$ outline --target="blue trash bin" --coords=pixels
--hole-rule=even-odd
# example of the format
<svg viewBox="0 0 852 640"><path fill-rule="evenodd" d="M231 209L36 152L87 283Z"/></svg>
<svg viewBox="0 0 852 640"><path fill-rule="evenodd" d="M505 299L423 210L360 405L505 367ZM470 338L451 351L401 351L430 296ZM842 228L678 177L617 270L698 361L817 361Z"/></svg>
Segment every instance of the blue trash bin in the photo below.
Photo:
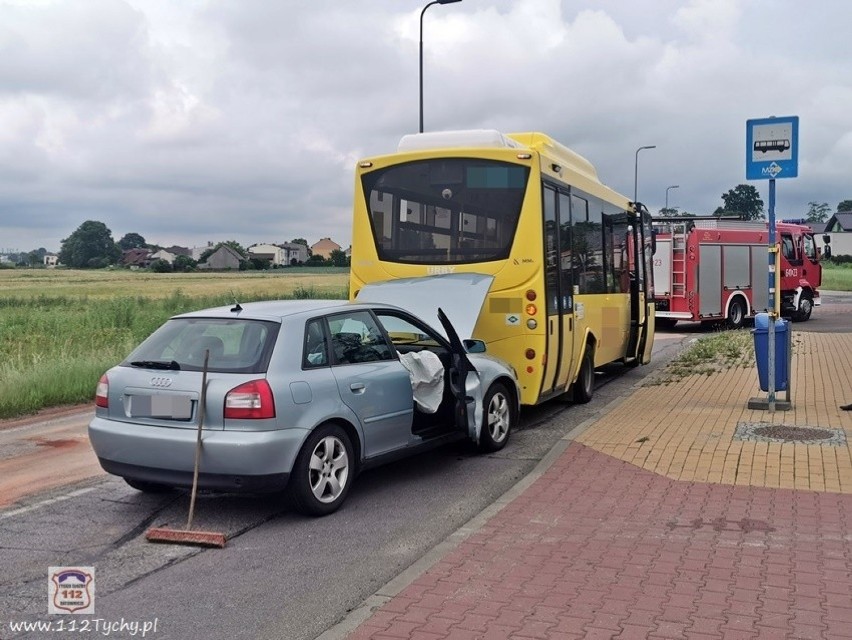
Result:
<svg viewBox="0 0 852 640"><path fill-rule="evenodd" d="M757 366L760 387L761 391L768 391L769 353L768 337L769 323L769 313L758 313L755 317L755 328L752 332L754 336L755 357ZM775 321L775 357L774 368L775 372L774 391L786 390L788 385L788 365L789 355L788 351L789 343L788 335L789 327L789 321L780 318Z"/></svg>

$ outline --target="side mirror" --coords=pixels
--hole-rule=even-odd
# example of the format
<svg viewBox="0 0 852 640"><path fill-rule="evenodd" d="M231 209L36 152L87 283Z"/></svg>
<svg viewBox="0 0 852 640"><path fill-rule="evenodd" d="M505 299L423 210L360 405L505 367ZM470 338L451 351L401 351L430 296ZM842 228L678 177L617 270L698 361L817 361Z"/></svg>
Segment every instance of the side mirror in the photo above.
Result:
<svg viewBox="0 0 852 640"><path fill-rule="evenodd" d="M486 353L486 345L484 341L476 339L466 339L462 341L465 348L468 353Z"/></svg>

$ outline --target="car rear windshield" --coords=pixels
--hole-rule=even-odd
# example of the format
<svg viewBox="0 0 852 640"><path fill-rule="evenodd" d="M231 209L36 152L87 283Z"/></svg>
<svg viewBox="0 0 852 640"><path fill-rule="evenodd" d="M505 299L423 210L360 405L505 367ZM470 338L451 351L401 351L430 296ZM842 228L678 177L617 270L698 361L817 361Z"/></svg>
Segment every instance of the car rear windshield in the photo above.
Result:
<svg viewBox="0 0 852 640"><path fill-rule="evenodd" d="M238 373L265 373L280 325L275 322L241 319L199 318L174 318L167 322L150 336L121 363L125 366L202 371L206 352L208 358L207 371Z"/></svg>

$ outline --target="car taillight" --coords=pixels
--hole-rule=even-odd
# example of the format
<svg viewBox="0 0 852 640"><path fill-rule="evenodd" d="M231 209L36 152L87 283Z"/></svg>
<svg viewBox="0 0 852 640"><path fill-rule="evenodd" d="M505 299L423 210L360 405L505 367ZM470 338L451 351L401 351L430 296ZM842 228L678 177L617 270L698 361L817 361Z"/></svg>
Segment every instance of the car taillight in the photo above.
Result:
<svg viewBox="0 0 852 640"><path fill-rule="evenodd" d="M225 397L224 418L229 419L266 419L275 417L275 409L272 391L266 380L255 380L243 384L229 391Z"/></svg>
<svg viewBox="0 0 852 640"><path fill-rule="evenodd" d="M109 404L108 399L109 384L107 376L104 373L97 384L95 401L97 407L108 408Z"/></svg>

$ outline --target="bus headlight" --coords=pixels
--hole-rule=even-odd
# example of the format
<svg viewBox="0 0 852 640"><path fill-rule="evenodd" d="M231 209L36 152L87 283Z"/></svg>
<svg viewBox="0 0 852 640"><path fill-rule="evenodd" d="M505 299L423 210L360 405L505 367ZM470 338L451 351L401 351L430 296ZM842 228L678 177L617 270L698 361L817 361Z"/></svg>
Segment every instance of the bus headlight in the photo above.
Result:
<svg viewBox="0 0 852 640"><path fill-rule="evenodd" d="M529 329L533 330L537 328L537 322L535 319L529 318L531 319L528 319L526 324L528 328Z"/></svg>

